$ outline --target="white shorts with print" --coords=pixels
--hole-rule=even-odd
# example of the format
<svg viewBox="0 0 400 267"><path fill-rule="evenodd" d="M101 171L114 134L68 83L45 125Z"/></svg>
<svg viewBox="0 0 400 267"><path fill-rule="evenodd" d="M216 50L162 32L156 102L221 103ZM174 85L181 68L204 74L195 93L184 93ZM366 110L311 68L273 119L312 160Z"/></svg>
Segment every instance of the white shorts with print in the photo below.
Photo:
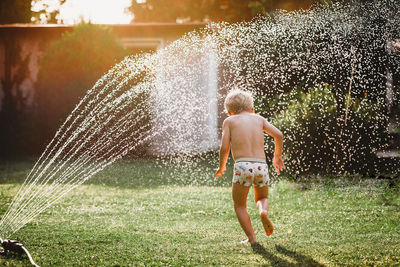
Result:
<svg viewBox="0 0 400 267"><path fill-rule="evenodd" d="M241 184L241 185L250 186L253 184L258 187L261 187L269 185L269 180L268 167L265 160L261 159L243 158L239 158L241 159L237 159L234 165L234 170L232 183Z"/></svg>

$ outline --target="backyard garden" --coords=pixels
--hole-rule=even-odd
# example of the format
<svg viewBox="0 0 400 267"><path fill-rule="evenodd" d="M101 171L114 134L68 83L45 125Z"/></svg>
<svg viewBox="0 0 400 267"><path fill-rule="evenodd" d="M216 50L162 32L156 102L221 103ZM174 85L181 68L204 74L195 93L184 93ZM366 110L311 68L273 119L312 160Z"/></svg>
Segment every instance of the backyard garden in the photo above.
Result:
<svg viewBox="0 0 400 267"><path fill-rule="evenodd" d="M21 49L13 38L4 41L5 47L12 47L13 70L21 75L2 78L0 113L0 239L15 239L28 249L34 261L41 266L396 266L400 263L400 50L400 4L396 1L331 1L295 11L273 10L263 1L250 1L248 17L221 22L215 13L208 14L215 20L200 29L190 32L151 53L131 54L107 26L82 22L43 48L30 105L21 88L30 56L21 57ZM258 240L256 244L241 243L246 237L237 221L232 201L233 157L229 157L226 173L216 179L222 123L226 117L223 102L228 92L236 87L254 96L254 111L282 131L284 171L278 175L272 165L276 142L266 133L264 151L269 169L269 216L274 226L273 235L266 236L254 198L254 190L250 190L247 207ZM3 244L0 266L25 266L30 262L24 253L7 252ZM154 15L149 0L132 3L133 8Z"/></svg>

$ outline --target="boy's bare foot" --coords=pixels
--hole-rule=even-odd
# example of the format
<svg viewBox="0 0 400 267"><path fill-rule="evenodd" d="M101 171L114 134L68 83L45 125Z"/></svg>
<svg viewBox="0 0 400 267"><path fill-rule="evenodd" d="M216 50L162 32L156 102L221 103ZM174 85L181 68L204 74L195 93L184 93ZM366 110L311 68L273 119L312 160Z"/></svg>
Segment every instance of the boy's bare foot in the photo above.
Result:
<svg viewBox="0 0 400 267"><path fill-rule="evenodd" d="M248 240L250 239L245 239L247 240L244 240L239 243L247 245L245 244L255 244L258 242L256 240L252 241L252 242Z"/></svg>
<svg viewBox="0 0 400 267"><path fill-rule="evenodd" d="M263 226L267 236L270 236L273 232L274 228L271 222L268 217L267 213L265 212L261 212L260 215L261 220L263 224Z"/></svg>

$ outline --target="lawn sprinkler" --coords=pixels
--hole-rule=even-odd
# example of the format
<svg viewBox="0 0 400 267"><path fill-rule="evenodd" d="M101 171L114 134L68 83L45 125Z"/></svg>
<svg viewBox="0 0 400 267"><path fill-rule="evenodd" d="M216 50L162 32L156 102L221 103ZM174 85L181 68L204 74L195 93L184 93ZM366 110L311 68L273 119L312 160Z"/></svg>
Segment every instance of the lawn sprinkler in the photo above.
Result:
<svg viewBox="0 0 400 267"><path fill-rule="evenodd" d="M30 254L26 248L22 244L15 240L4 240L0 238L1 245L3 249L3 251L0 251L0 255L5 256L9 253L14 253L20 255L26 254L30 261L33 266L39 267L33 260Z"/></svg>

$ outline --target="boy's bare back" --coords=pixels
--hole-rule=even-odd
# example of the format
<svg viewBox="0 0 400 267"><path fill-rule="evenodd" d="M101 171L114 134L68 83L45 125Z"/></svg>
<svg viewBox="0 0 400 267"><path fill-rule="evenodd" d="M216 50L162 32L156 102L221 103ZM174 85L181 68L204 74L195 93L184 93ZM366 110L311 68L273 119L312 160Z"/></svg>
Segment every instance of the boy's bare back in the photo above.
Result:
<svg viewBox="0 0 400 267"><path fill-rule="evenodd" d="M264 134L263 130L265 127L265 119L262 117L253 113L246 112L242 112L242 113L228 117L225 121L223 127L228 127L229 134L230 136L231 150L234 161L239 158L252 158L265 159L264 146Z"/></svg>
<svg viewBox="0 0 400 267"><path fill-rule="evenodd" d="M223 154L220 161L222 169L226 162L229 151L230 149L234 160L241 158L252 158L265 159L264 146L264 132L271 136L275 139L275 148L273 164L278 173L284 168L284 165L281 157L282 151L282 133L265 119L261 115L254 114L254 110L250 111L244 111L238 114L233 114L225 120L222 127L221 150Z"/></svg>

